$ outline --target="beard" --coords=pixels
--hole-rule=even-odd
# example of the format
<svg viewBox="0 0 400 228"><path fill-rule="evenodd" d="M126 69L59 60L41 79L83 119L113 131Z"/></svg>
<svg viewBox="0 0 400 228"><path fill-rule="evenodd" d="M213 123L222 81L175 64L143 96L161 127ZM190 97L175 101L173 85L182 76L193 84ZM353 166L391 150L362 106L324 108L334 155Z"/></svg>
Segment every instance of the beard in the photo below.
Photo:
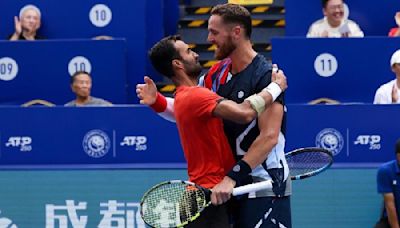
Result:
<svg viewBox="0 0 400 228"><path fill-rule="evenodd" d="M218 49L216 49L215 53L215 57L217 60L221 60L226 58L236 49L236 45L233 42L231 37L228 37L227 41L222 44Z"/></svg>
<svg viewBox="0 0 400 228"><path fill-rule="evenodd" d="M197 61L194 63L189 62L187 61L183 61L185 69L185 73L191 78L196 79L200 76L200 74L202 71L202 67L198 61Z"/></svg>

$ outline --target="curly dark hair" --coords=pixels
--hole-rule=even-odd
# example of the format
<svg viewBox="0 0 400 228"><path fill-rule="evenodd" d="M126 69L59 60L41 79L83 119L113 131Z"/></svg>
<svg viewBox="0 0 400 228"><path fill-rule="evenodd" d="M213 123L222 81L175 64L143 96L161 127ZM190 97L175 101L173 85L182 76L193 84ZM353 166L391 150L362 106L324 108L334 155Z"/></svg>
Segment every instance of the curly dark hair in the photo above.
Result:
<svg viewBox="0 0 400 228"><path fill-rule="evenodd" d="M148 53L149 57L154 68L160 73L166 76L166 77L171 78L174 74L172 64L172 60L177 59L181 59L181 57L179 53L176 49L174 45L174 44L177 40L181 40L180 36L178 35L172 35L174 36L169 36L162 39L153 46Z"/></svg>

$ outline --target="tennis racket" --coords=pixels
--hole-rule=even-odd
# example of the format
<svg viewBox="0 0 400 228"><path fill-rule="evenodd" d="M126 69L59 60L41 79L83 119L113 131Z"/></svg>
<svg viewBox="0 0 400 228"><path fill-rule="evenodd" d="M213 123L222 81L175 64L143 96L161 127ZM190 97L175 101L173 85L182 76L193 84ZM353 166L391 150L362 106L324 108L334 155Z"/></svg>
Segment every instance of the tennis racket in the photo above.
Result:
<svg viewBox="0 0 400 228"><path fill-rule="evenodd" d="M285 155L289 169L290 175L292 180L297 180L307 178L318 174L326 170L332 165L333 161L333 156L331 151L322 148L314 147L309 147L305 148L300 148L289 152L285 154Z"/></svg>
<svg viewBox="0 0 400 228"><path fill-rule="evenodd" d="M145 223L155 228L174 227L182 227L197 219L205 208L211 204L210 199L211 191L188 181L176 180L171 180L156 185L145 193L141 201L141 215ZM331 166L333 159L332 153L328 150L320 148L310 148L301 148L287 153L285 156L289 166L290 174L292 180L297 180L302 179L316 175L322 172ZM272 189L272 181L269 180L238 187L233 189L232 195L236 196L265 189Z"/></svg>
<svg viewBox="0 0 400 228"><path fill-rule="evenodd" d="M171 180L156 185L145 193L141 201L141 215L145 223L150 226L157 228L178 227L182 227L197 219L205 208L211 204L210 196L212 191L188 181L176 180ZM272 181L264 181L258 183L234 188L232 195L235 196L240 195L259 190L264 189L272 188Z"/></svg>

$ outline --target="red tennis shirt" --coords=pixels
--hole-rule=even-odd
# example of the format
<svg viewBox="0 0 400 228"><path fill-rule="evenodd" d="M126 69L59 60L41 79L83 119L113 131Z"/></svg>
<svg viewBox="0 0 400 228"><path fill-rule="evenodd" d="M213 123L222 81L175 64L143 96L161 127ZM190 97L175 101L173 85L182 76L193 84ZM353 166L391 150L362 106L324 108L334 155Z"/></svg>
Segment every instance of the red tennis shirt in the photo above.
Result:
<svg viewBox="0 0 400 228"><path fill-rule="evenodd" d="M188 166L188 174L191 181L203 187L211 188L221 181L236 163L232 152L224 132L222 119L215 117L212 113L217 104L217 101L222 98L208 89L201 87L194 86L190 87L186 86L179 86L176 91L174 105L176 122L178 129L183 149Z"/></svg>

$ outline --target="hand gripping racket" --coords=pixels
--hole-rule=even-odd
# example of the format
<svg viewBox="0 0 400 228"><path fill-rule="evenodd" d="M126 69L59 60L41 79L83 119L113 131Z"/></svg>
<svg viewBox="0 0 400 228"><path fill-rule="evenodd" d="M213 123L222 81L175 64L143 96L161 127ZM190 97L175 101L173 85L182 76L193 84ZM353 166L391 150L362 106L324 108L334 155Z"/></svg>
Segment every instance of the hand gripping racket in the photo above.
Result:
<svg viewBox="0 0 400 228"><path fill-rule="evenodd" d="M141 215L146 224L156 228L178 227L182 227L197 219L205 208L211 204L210 195L211 195L211 191L188 181L178 180L171 180L156 185L145 193L141 201ZM258 183L234 188L232 195L234 196L264 189L272 188L272 181L264 181Z"/></svg>
<svg viewBox="0 0 400 228"><path fill-rule="evenodd" d="M153 187L145 193L141 201L141 215L146 224L156 228L173 227L182 227L197 219L205 208L211 204L210 199L211 191L188 181L177 180L173 180L160 183ZM301 148L290 152L285 155L289 166L291 179L295 180L302 179L316 175L329 168L333 161L331 152L321 148ZM265 181L234 188L232 195L235 196L258 191L264 189L272 189L272 184L271 180Z"/></svg>

